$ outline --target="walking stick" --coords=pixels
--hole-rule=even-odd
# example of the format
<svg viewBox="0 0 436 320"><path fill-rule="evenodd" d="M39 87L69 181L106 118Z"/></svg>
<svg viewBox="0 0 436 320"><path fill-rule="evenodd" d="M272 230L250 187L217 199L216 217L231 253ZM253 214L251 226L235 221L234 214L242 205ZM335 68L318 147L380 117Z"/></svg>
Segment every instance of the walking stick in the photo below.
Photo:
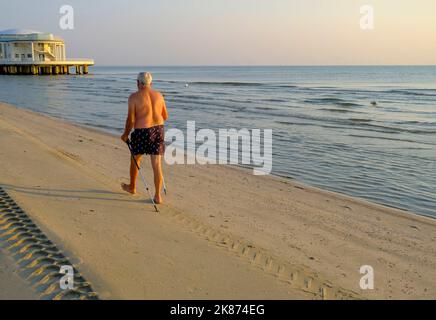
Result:
<svg viewBox="0 0 436 320"><path fill-rule="evenodd" d="M163 179L163 186L164 194L167 195L167 188L164 176Z"/></svg>

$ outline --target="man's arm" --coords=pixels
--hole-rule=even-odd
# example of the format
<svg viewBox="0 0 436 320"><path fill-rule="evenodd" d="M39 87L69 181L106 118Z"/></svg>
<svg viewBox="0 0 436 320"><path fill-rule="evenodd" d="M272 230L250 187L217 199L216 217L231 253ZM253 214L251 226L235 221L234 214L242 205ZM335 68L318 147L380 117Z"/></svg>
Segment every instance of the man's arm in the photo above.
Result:
<svg viewBox="0 0 436 320"><path fill-rule="evenodd" d="M162 97L163 103L162 116L165 122L166 121L167 121L169 116L168 113L165 100L163 96Z"/></svg>
<svg viewBox="0 0 436 320"><path fill-rule="evenodd" d="M134 127L135 123L135 105L132 96L129 97L128 106L128 114L125 126L125 130L124 133L121 138L126 143L129 137L130 133Z"/></svg>

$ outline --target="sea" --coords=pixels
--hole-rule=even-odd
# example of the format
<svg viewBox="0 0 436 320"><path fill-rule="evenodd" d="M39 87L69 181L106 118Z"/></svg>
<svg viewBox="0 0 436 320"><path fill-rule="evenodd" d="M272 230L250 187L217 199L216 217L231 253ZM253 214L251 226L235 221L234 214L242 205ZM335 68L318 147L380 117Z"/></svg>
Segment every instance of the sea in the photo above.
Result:
<svg viewBox="0 0 436 320"><path fill-rule="evenodd" d="M265 67L109 67L97 66L91 68L88 76L0 76L0 101L79 124L93 127L107 132L121 134L125 123L128 96L136 90L136 77L138 72L147 71L154 73L154 87L165 95L170 116L167 129L176 128L186 131L187 121L195 121L197 129L240 128L273 130L273 174L292 179L310 185L436 218L436 66L365 66L287 67L283 66Z"/></svg>

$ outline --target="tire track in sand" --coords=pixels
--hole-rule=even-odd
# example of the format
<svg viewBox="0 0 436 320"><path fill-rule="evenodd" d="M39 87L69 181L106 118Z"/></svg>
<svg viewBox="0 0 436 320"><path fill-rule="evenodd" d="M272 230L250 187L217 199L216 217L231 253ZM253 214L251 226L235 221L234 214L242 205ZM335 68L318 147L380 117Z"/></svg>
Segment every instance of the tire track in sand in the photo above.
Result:
<svg viewBox="0 0 436 320"><path fill-rule="evenodd" d="M180 224L189 231L203 238L213 245L223 249L270 275L288 284L294 289L301 290L312 295L314 299L333 300L365 299L357 293L335 285L322 277L305 266L292 264L281 259L273 255L268 251L258 247L246 240L215 229L192 217L171 208L171 210L162 210L160 215L164 215Z"/></svg>
<svg viewBox="0 0 436 320"><path fill-rule="evenodd" d="M31 286L39 297L44 300L93 300L98 299L98 296L93 290L91 286L73 265L42 232L33 222L29 217L7 193L0 186L0 244L14 259L19 267L19 276L26 280ZM62 266L72 266L74 271L74 289L70 290L63 290L60 286L60 281L65 275L59 272Z"/></svg>

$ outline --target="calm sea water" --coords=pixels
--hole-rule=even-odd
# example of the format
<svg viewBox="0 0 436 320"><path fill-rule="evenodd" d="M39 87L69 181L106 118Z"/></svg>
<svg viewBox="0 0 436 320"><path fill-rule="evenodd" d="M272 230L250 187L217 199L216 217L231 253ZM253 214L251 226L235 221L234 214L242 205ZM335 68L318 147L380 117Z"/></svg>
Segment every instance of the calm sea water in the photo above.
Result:
<svg viewBox="0 0 436 320"><path fill-rule="evenodd" d="M250 128L273 129L273 174L293 178L308 184L431 216L436 217L436 67L160 67L146 69L154 73L156 88L164 92L171 116L168 128L186 129L186 120L195 120L198 128ZM25 77L0 76L0 101L86 125L95 126L107 131L121 133L125 119L127 98L135 89L135 75L146 68L130 67L95 67L89 76ZM371 101L377 101L377 106L372 106Z"/></svg>

